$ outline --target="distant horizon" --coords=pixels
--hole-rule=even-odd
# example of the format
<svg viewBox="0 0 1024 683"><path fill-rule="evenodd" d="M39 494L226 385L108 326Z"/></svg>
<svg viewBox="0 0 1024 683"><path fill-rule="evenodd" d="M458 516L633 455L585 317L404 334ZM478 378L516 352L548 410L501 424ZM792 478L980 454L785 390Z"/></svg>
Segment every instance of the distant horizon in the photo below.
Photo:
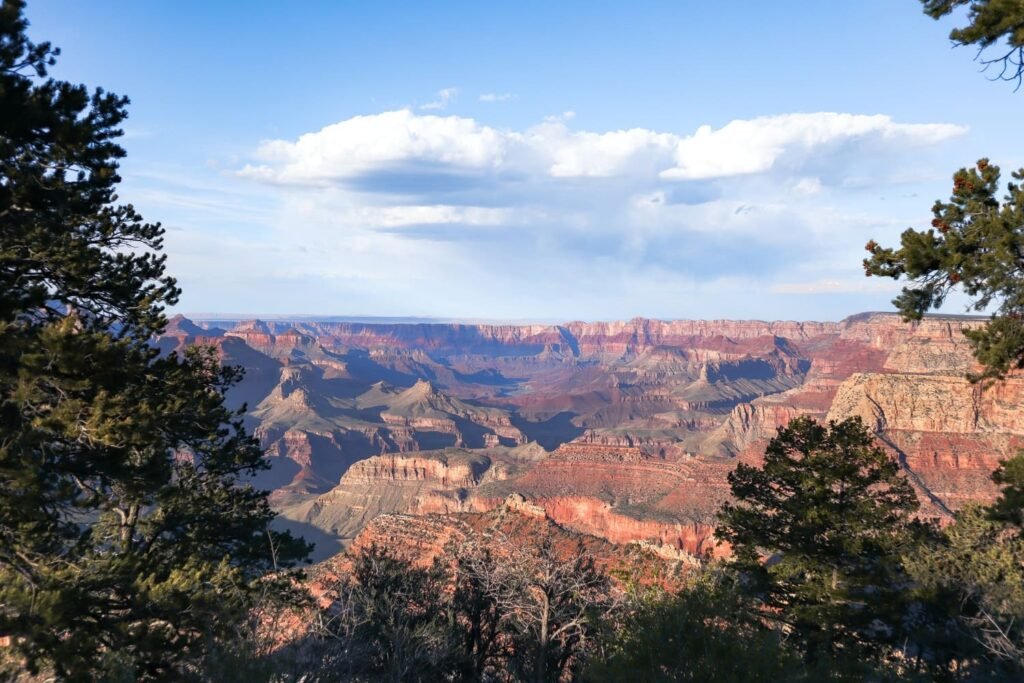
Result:
<svg viewBox="0 0 1024 683"><path fill-rule="evenodd" d="M293 323L349 323L386 325L447 324L514 325L561 325L574 323L593 324L621 322L640 320L663 322L705 321L710 322L755 322L774 323L785 322L808 323L836 323L875 315L900 316L898 311L871 310L854 313L835 319L763 318L739 318L719 317L697 318L666 318L642 316L634 316L627 318L580 319L553 319L525 318L521 319L436 317L422 316L392 316L289 314L251 314L177 313L168 317L181 316L195 323L229 323L236 324L244 322ZM990 316L981 314L925 313L925 319L987 320Z"/></svg>

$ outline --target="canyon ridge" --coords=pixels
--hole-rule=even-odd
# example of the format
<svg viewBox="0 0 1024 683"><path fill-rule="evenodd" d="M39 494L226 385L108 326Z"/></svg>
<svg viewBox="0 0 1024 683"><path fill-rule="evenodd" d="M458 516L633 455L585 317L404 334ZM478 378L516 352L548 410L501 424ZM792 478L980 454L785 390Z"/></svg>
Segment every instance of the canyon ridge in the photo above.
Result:
<svg viewBox="0 0 1024 683"><path fill-rule="evenodd" d="M622 322L513 325L283 321L192 321L178 315L158 342L165 352L197 344L216 345L224 363L242 366L247 374L228 397L235 407L246 406L245 419L273 464L255 483L270 491L283 525L317 543L316 559L324 559L351 544L364 529L414 527L419 516L476 514L513 509L616 544L637 543L667 558L682 559L717 551L712 532L715 512L728 495L727 474L740 462L756 463L778 428L801 414L828 421L860 416L904 470L929 517L945 518L966 502L993 498L992 469L1024 445L1024 376L1015 375L987 389L965 379L975 365L962 330L985 319L932 315L917 323L905 323L896 314L864 313L837 322L685 321L633 320ZM388 525L375 518L397 514Z"/></svg>

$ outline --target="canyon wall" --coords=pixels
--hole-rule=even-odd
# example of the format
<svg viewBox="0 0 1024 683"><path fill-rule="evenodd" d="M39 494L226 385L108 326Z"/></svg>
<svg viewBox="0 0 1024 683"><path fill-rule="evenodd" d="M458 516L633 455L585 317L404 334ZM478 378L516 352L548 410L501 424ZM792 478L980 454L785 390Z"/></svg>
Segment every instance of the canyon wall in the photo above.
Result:
<svg viewBox="0 0 1024 683"><path fill-rule="evenodd" d="M756 463L778 428L801 414L824 420L860 416L903 467L930 514L944 516L969 500L990 499L995 491L988 477L998 462L1024 445L1024 377L1014 377L983 392L964 378L975 366L962 330L983 320L937 316L910 325L891 314L873 313L836 322L680 321L631 320L622 322L545 325L393 324L247 321L224 331L203 329L185 320L174 320L160 346L171 351L197 342L217 345L226 361L244 365L250 373L242 390L250 408L247 419L276 465L263 480L288 518L349 543L372 520L384 514L464 514L496 510L512 499L564 527L621 543L639 541L665 552L706 553L713 548L714 513L728 497L727 475L738 461Z"/></svg>

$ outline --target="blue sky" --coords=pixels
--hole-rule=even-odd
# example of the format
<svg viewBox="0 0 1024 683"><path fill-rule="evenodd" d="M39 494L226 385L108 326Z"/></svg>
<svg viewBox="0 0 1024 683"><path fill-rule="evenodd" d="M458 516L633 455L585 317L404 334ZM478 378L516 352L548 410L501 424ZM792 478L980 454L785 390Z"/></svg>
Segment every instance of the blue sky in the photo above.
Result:
<svg viewBox="0 0 1024 683"><path fill-rule="evenodd" d="M925 18L916 0L677 2L446 3L90 2L29 0L30 36L63 48L54 75L131 96L121 197L166 226L170 270L185 290L178 310L192 312L415 316L502 319L742 318L837 319L862 310L888 310L897 285L862 275L863 245L870 237L889 245L905 227L927 225L933 200L948 195L951 172L985 155L1007 170L1024 166L1024 142L1017 133L1024 95L982 76L970 48L952 49L946 37L953 23Z"/></svg>

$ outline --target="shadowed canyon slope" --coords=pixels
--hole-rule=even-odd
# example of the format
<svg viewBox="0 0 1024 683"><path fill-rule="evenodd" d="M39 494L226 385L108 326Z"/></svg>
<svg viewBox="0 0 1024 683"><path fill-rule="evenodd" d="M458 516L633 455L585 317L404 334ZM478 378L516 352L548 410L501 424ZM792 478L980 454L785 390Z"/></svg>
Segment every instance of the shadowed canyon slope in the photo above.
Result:
<svg viewBox="0 0 1024 683"><path fill-rule="evenodd" d="M515 325L239 322L222 331L175 318L160 342L167 351L198 343L217 345L225 361L244 366L248 374L231 399L248 407L247 418L274 465L257 483L274 491L273 500L296 529L348 543L377 515L480 512L495 509L514 495L558 524L616 542L645 541L667 553L709 549L712 515L727 494L726 475L738 460L756 461L777 428L800 414L828 420L860 415L905 469L930 514L944 515L967 500L992 496L989 474L999 461L1024 445L1024 378L1016 376L984 392L964 378L973 361L961 330L979 320L936 316L911 325L890 314L861 314L837 323L633 320L628 322Z"/></svg>

